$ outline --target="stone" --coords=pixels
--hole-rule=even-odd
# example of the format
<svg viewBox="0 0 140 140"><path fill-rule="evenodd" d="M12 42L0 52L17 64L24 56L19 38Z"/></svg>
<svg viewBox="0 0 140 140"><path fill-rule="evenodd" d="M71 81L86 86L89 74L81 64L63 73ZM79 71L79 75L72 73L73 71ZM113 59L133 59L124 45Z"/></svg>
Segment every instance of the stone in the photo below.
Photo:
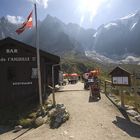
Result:
<svg viewBox="0 0 140 140"><path fill-rule="evenodd" d="M53 105L52 104L48 104L47 107L47 109L52 109L53 107Z"/></svg>
<svg viewBox="0 0 140 140"><path fill-rule="evenodd" d="M22 130L23 127L21 125L17 125L16 127L15 125L14 132L18 132L18 131Z"/></svg>
<svg viewBox="0 0 140 140"><path fill-rule="evenodd" d="M44 120L41 116L37 118L36 117L35 124L37 127L42 125L46 122Z"/></svg>
<svg viewBox="0 0 140 140"><path fill-rule="evenodd" d="M129 107L129 105L125 105L125 108L128 109Z"/></svg>
<svg viewBox="0 0 140 140"><path fill-rule="evenodd" d="M114 95L110 93L107 95L110 97L114 97Z"/></svg>
<svg viewBox="0 0 140 140"><path fill-rule="evenodd" d="M47 112L43 106L42 108L40 108L37 112L36 116L39 117L40 116L44 116L48 113Z"/></svg>
<svg viewBox="0 0 140 140"><path fill-rule="evenodd" d="M56 116L55 122L56 121L57 123L61 123L62 121L63 116Z"/></svg>
<svg viewBox="0 0 140 140"><path fill-rule="evenodd" d="M114 99L114 100L116 103L119 102L119 99Z"/></svg>
<svg viewBox="0 0 140 140"><path fill-rule="evenodd" d="M61 87L58 85L56 85L55 88L57 88L57 89Z"/></svg>
<svg viewBox="0 0 140 140"><path fill-rule="evenodd" d="M63 105L65 104L57 104L55 108L53 108L50 112L49 110L50 123L50 127L53 128L57 128L63 123L69 119L69 115L68 111L67 111L65 106Z"/></svg>
<svg viewBox="0 0 140 140"><path fill-rule="evenodd" d="M58 91L60 88L60 86L58 85L55 86L55 91Z"/></svg>
<svg viewBox="0 0 140 140"><path fill-rule="evenodd" d="M137 116L138 114L139 113L133 110L127 110L128 115L129 115L133 117Z"/></svg>
<svg viewBox="0 0 140 140"><path fill-rule="evenodd" d="M138 116L135 116L135 118L139 123L140 121L140 115L136 115Z"/></svg>
<svg viewBox="0 0 140 140"><path fill-rule="evenodd" d="M56 122L54 122L53 125L52 129L53 128L58 128L60 125L60 123Z"/></svg>
<svg viewBox="0 0 140 140"><path fill-rule="evenodd" d="M118 102L117 105L120 106L121 106L121 102Z"/></svg>
<svg viewBox="0 0 140 140"><path fill-rule="evenodd" d="M128 104L127 110L134 110L135 108L136 107L130 106Z"/></svg>
<svg viewBox="0 0 140 140"><path fill-rule="evenodd" d="M46 99L45 104L49 105L47 104L52 104L52 100L47 100Z"/></svg>
<svg viewBox="0 0 140 140"><path fill-rule="evenodd" d="M48 114L49 116L53 116L55 114L56 110L56 108L54 108L50 110Z"/></svg>
<svg viewBox="0 0 140 140"><path fill-rule="evenodd" d="M46 115L47 116L43 117L45 123L46 122L48 121L48 116Z"/></svg>

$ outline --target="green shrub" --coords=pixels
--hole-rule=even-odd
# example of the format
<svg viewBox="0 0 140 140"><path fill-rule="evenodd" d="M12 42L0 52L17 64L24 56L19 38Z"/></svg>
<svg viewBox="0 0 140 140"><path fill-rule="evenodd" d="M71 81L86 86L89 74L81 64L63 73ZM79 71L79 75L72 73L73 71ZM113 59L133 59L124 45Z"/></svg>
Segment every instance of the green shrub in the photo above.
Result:
<svg viewBox="0 0 140 140"><path fill-rule="evenodd" d="M115 88L112 88L111 91L113 94L118 95L119 95L119 90Z"/></svg>
<svg viewBox="0 0 140 140"><path fill-rule="evenodd" d="M19 125L23 126L23 128L32 127L33 125L33 121L35 120L27 118L25 118L27 119L23 118L19 120Z"/></svg>

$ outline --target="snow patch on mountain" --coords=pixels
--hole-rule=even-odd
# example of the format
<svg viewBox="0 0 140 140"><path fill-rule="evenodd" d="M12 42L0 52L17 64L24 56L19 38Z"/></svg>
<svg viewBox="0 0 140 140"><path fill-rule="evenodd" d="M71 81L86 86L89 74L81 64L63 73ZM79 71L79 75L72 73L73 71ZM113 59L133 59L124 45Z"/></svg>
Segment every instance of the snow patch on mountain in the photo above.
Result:
<svg viewBox="0 0 140 140"><path fill-rule="evenodd" d="M117 65L118 61L115 61L105 56L100 54L95 51L85 51L85 55L90 58L100 63L116 63Z"/></svg>
<svg viewBox="0 0 140 140"><path fill-rule="evenodd" d="M135 15L137 14L133 13L131 14L130 14L124 17L123 17L119 19L126 20L127 20L131 18L135 17Z"/></svg>
<svg viewBox="0 0 140 140"><path fill-rule="evenodd" d="M107 29L108 29L114 26L118 26L118 24L116 23L110 23L108 24L107 24L103 27Z"/></svg>
<svg viewBox="0 0 140 140"><path fill-rule="evenodd" d="M126 58L120 61L121 62L125 63L126 64L140 64L140 57L131 56L127 56Z"/></svg>
<svg viewBox="0 0 140 140"><path fill-rule="evenodd" d="M134 23L130 29L130 31L134 29L137 24L137 23L138 22Z"/></svg>
<svg viewBox="0 0 140 140"><path fill-rule="evenodd" d="M97 32L93 35L94 39L98 34L98 32Z"/></svg>
<svg viewBox="0 0 140 140"><path fill-rule="evenodd" d="M140 57L138 57L130 55L126 55L124 56L125 58L118 60L114 60L107 57L98 53L95 51L85 51L85 55L90 58L97 62L102 63L106 63L121 64L135 64L140 65Z"/></svg>
<svg viewBox="0 0 140 140"><path fill-rule="evenodd" d="M120 23L129 29L130 31L134 29L138 22L140 17L140 11L136 11L135 13L130 14L127 16L123 17L111 22L106 24L103 26L104 28L109 30L110 29L114 27L114 26L118 27L116 26L120 26Z"/></svg>
<svg viewBox="0 0 140 140"><path fill-rule="evenodd" d="M19 24L23 23L24 19L22 18L24 17L16 16L7 15L6 17L9 22L13 24Z"/></svg>

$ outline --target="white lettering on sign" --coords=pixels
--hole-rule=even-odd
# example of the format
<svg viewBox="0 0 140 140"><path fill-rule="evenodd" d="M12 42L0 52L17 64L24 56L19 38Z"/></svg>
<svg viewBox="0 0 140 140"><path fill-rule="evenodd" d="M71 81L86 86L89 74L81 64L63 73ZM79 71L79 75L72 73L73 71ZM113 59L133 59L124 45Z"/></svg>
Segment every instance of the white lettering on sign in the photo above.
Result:
<svg viewBox="0 0 140 140"><path fill-rule="evenodd" d="M0 58L0 62L28 62L31 61L29 62L33 61L32 62L36 61L36 57L10 57L6 58L2 57Z"/></svg>
<svg viewBox="0 0 140 140"><path fill-rule="evenodd" d="M28 57L8 57L7 61L14 62L29 61L30 61L30 58Z"/></svg>
<svg viewBox="0 0 140 140"><path fill-rule="evenodd" d="M15 82L14 81L13 86L22 85L32 85L32 82Z"/></svg>
<svg viewBox="0 0 140 140"><path fill-rule="evenodd" d="M0 62L6 62L6 59L2 57L1 59L0 57Z"/></svg>
<svg viewBox="0 0 140 140"><path fill-rule="evenodd" d="M18 50L16 49L6 49L6 53L11 54L19 53L18 52Z"/></svg>

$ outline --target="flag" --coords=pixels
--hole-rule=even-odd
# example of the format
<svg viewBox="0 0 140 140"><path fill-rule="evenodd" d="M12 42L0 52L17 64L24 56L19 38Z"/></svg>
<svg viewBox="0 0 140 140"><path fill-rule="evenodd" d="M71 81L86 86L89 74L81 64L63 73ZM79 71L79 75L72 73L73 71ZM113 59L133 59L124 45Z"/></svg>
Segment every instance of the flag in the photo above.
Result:
<svg viewBox="0 0 140 140"><path fill-rule="evenodd" d="M23 32L26 28L31 28L33 24L32 21L32 17L33 11L31 11L31 12L27 18L27 20L23 23L21 27L16 30L16 33L19 34Z"/></svg>

